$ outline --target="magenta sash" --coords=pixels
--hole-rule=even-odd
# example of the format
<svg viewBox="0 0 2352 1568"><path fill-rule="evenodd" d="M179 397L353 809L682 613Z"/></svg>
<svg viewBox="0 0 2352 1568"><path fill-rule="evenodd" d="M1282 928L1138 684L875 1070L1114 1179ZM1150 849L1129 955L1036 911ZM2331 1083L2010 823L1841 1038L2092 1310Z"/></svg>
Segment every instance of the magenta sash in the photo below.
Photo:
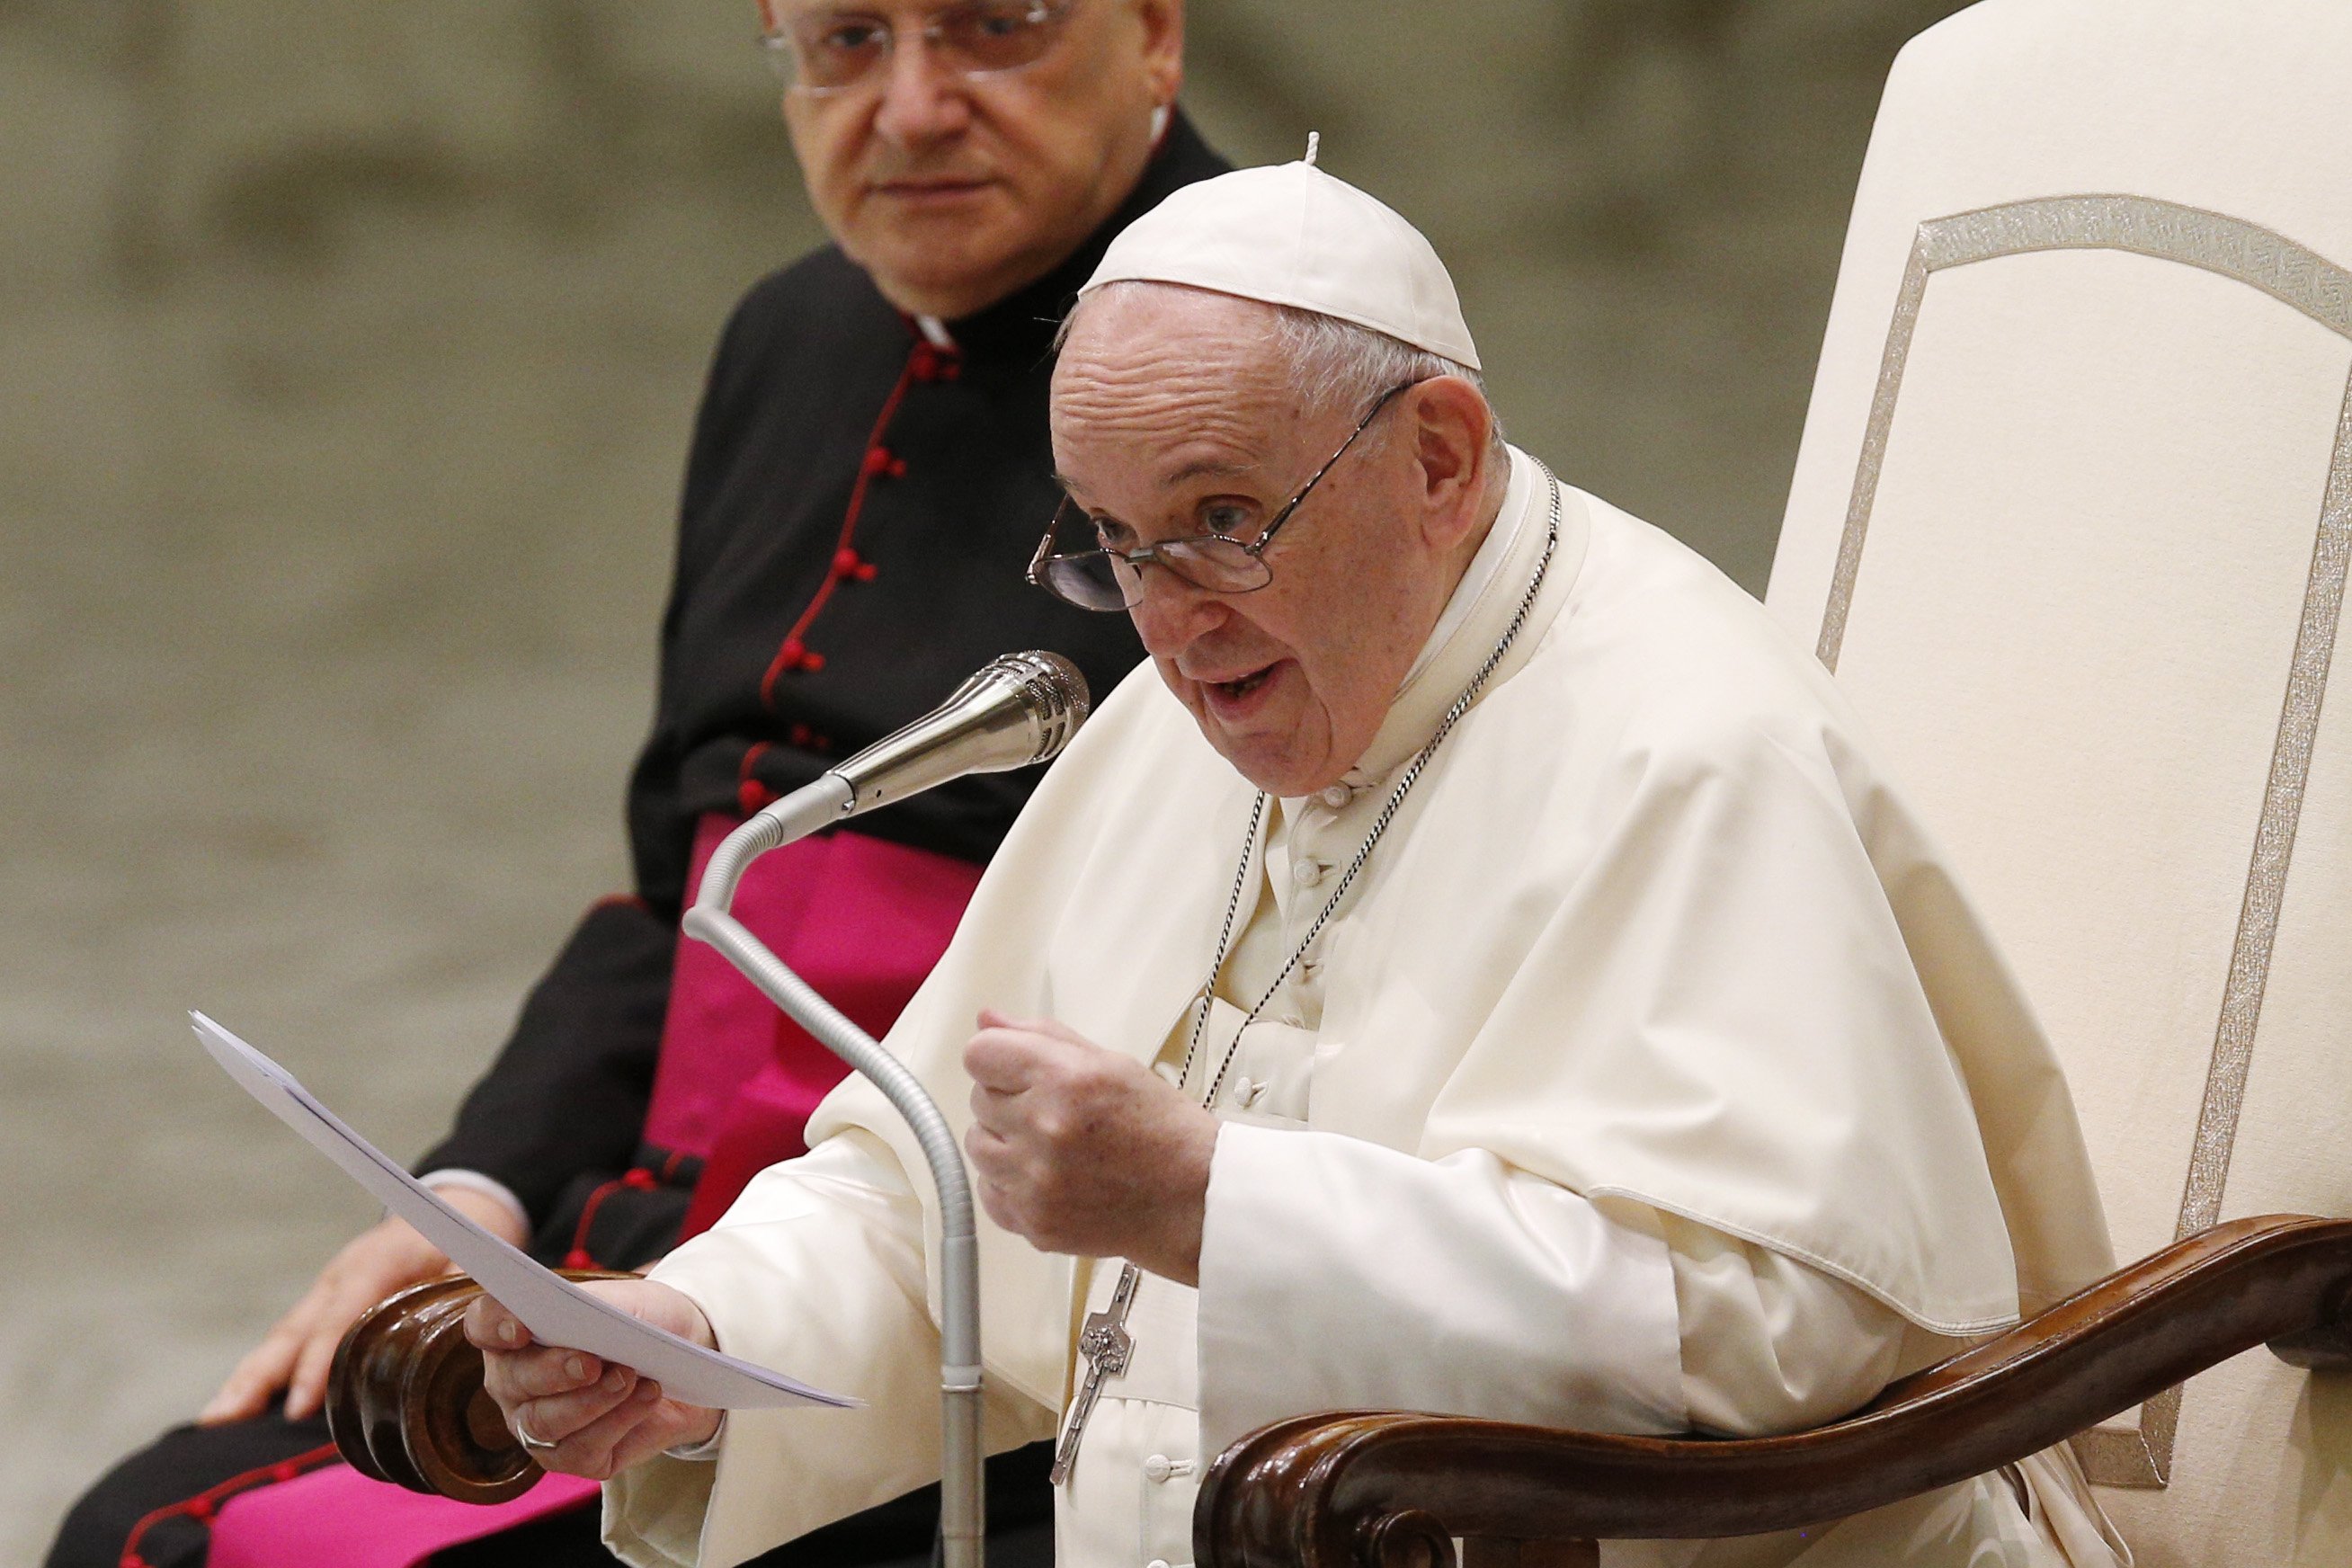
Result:
<svg viewBox="0 0 2352 1568"><path fill-rule="evenodd" d="M644 1141L706 1162L685 1220L684 1236L707 1228L760 1169L805 1152L804 1127L813 1108L847 1072L843 1063L776 1010L713 949L680 939ZM846 1016L873 1035L884 1034L943 952L982 873L977 865L845 831L784 847L754 862L732 905L738 918ZM208 1568L303 1568L330 1562L342 1568L417 1568L436 1552L594 1500L596 1483L551 1475L522 1497L491 1508L467 1505L368 1480L339 1464L235 1497L223 1506L214 1523ZM690 898L709 855L738 820L710 814L698 822L688 892Z"/></svg>
<svg viewBox="0 0 2352 1568"><path fill-rule="evenodd" d="M436 1552L572 1508L589 1506L599 1494L598 1483L578 1478L550 1474L526 1494L503 1504L481 1506L414 1493L364 1478L339 1463L279 1484L240 1494L224 1504L214 1523L206 1568L306 1568L332 1563L338 1568L419 1568Z"/></svg>
<svg viewBox="0 0 2352 1568"><path fill-rule="evenodd" d="M646 1133L647 1142L700 1157L707 1162L683 1226L687 1237L707 1228L761 1169L805 1152L803 1130L814 1107L846 1075L846 1066L763 998L715 949L681 940ZM738 918L826 999L870 1034L884 1034L942 954L982 871L971 863L849 832L840 832L784 846L751 864L731 907ZM698 824L690 887L698 886L703 865L735 821L710 815Z"/></svg>

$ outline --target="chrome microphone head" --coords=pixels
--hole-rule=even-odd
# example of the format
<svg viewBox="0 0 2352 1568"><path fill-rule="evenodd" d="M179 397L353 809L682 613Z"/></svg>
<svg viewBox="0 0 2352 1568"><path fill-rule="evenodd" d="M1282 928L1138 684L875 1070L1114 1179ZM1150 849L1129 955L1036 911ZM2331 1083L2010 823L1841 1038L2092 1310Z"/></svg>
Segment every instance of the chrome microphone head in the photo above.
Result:
<svg viewBox="0 0 2352 1568"><path fill-rule="evenodd" d="M1072 660L1045 649L1001 656L980 673L983 677L998 672L1022 682L1024 706L1037 725L1037 747L1030 762L1045 762L1057 755L1088 717L1091 699L1084 678Z"/></svg>
<svg viewBox="0 0 2352 1568"><path fill-rule="evenodd" d="M1049 760L1059 752L1088 715L1089 699L1084 677L1068 659L1043 650L1003 655L973 674L937 709L830 770L851 787L845 816L887 805L966 773L1003 771Z"/></svg>

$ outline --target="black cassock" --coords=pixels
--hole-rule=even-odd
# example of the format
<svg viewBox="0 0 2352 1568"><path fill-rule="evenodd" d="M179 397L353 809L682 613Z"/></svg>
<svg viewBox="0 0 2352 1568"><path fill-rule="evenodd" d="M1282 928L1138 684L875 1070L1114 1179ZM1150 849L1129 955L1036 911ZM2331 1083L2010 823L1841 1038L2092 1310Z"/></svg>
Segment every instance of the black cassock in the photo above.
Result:
<svg viewBox="0 0 2352 1568"><path fill-rule="evenodd" d="M674 582L663 622L657 713L629 782L626 817L637 889L591 909L526 1003L507 1045L418 1170L468 1168L504 1183L530 1212L534 1254L551 1263L588 1248L602 1267L641 1267L674 1244L696 1166L643 1143L696 825L703 814L752 811L937 704L964 677L1002 652L1041 647L1072 657L1099 697L1142 657L1127 617L1078 612L1026 584L1022 573L1056 504L1045 413L1053 332L1113 235L1174 189L1227 167L1179 113L1129 200L1059 268L1004 301L947 327L944 345L892 306L834 246L761 280L739 305L722 336L698 416L684 486ZM326 1441L322 1422L271 1417L221 1428L179 1428L118 1466L68 1514L48 1568L117 1568L130 1531L157 1510L138 1547L152 1568L200 1563L206 1534L200 1519L173 1509L232 1478L312 1456ZM1035 784L1037 770L963 779L858 819L859 831L976 862L989 858ZM926 1554L937 1501L919 1492L771 1554L779 1564L876 1563ZM1025 1450L991 1462L992 1553L1005 1562L1048 1560L1044 1456ZM442 1564L606 1563L591 1512L548 1521L437 1558ZM666 1184L621 1185L625 1172L666 1168Z"/></svg>

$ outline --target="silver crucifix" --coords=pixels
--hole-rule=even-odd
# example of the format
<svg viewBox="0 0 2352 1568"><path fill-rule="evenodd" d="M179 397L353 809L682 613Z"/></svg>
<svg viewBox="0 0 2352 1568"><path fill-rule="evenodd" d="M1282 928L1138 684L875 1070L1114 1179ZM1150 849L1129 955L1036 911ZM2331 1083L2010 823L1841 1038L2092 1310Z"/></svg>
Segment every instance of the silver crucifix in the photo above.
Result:
<svg viewBox="0 0 2352 1568"><path fill-rule="evenodd" d="M1088 1364L1086 1378L1072 1405L1049 1476L1050 1485L1062 1486L1070 1472L1086 1424L1106 1378L1123 1374L1129 1363L1133 1339L1124 1327L1141 1274L1134 1264L1123 1262L1109 1307L1085 1319L1077 1347Z"/></svg>

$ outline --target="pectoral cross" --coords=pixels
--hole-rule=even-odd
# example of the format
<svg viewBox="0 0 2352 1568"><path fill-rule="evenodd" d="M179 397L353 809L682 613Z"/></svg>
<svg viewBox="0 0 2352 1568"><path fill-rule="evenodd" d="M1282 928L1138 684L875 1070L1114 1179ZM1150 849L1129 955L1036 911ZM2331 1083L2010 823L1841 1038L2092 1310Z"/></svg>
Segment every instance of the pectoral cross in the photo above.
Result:
<svg viewBox="0 0 2352 1568"><path fill-rule="evenodd" d="M1129 1364L1133 1341L1124 1326L1141 1275L1134 1264L1123 1262L1111 1300L1107 1310L1092 1313L1085 1320L1077 1346L1088 1365L1083 1384L1075 1398L1049 1475L1050 1485L1062 1486L1070 1472L1085 1426L1106 1378L1123 1374Z"/></svg>

